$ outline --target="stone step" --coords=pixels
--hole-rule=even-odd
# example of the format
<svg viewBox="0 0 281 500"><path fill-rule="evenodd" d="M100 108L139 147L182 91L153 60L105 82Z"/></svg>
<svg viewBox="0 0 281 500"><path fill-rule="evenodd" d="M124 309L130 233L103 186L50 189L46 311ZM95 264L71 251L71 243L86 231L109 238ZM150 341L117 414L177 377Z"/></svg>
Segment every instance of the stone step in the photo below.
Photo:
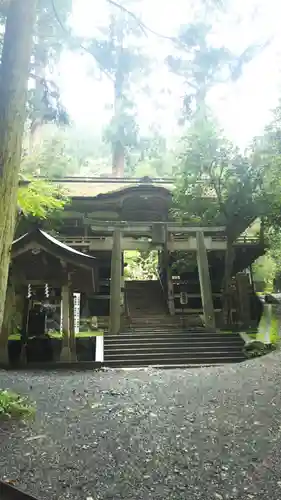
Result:
<svg viewBox="0 0 281 500"><path fill-rule="evenodd" d="M159 348L153 350L147 349L125 349L119 350L118 348L111 350L105 350L105 358L111 358L117 356L123 355L125 357L131 357L136 358L144 356L148 358L155 356L169 357L175 355L179 357L183 357L209 355L211 356L216 355L230 355L234 351L240 352L240 348L235 345L233 349L225 347L221 345L211 348L202 346L202 348L195 347L194 349L190 348L186 348L182 350L175 347L171 350L171 348L162 350Z"/></svg>
<svg viewBox="0 0 281 500"><path fill-rule="evenodd" d="M114 341L118 343L122 341L128 342L149 341L160 342L162 338L164 340L169 340L172 342L178 340L185 340L190 342L195 341L200 341L202 342L207 341L211 342L217 340L223 342L228 342L236 339L243 342L239 335L233 334L227 334L213 333L209 334L204 332L192 333L194 332L175 332L175 333L167 331L168 332L161 331L156 335L154 332L145 334L143 333L132 333L115 335L111 335L107 334L104 338L105 343L109 341Z"/></svg>
<svg viewBox="0 0 281 500"><path fill-rule="evenodd" d="M152 286L146 287L138 287L126 288L125 286L125 292L126 290L128 296L134 296L138 295L139 296L144 296L142 295L147 294L151 295L155 294L156 297L156 299L159 293L159 296L163 294L163 291L159 284L158 286L150 287Z"/></svg>
<svg viewBox="0 0 281 500"><path fill-rule="evenodd" d="M144 321L145 318L146 322L155 321L160 321L164 322L168 321L175 322L186 321L184 320L189 319L189 317L175 316L171 316L165 313L161 312L161 313L157 312L153 313L150 312L150 314L147 314L144 319L144 317L140 315L130 316L130 319L134 321L135 322L140 322L140 323Z"/></svg>
<svg viewBox="0 0 281 500"><path fill-rule="evenodd" d="M203 327L198 327L188 328L184 325L175 325L170 324L166 325L156 325L152 327L150 326L145 329L145 328L138 327L133 325L126 329L124 327L122 334L142 334L146 335L153 334L151 335L157 334L162 332L167 333L175 334L183 332L186 333L194 332L197 333L205 333L206 329ZM215 332L208 332L210 335L216 333Z"/></svg>
<svg viewBox="0 0 281 500"><path fill-rule="evenodd" d="M125 288L138 288L136 287L142 288L161 287L159 280L126 280L125 283Z"/></svg>
<svg viewBox="0 0 281 500"><path fill-rule="evenodd" d="M242 349L244 345L243 341L236 341L236 340L224 342L219 340L213 342L203 341L200 342L191 340L186 342L176 340L168 339L161 339L157 342L150 342L146 340L141 340L137 342L127 341L123 339L118 342L110 341L108 342L104 341L104 347L106 351L115 349L122 348L125 346L131 347L133 349L137 347L141 349L146 346L150 348L150 350L154 350L161 346L168 346L172 349L175 347L180 347L185 348L193 346L198 347L204 346L207 348L214 346L224 346L227 348L231 348L231 346L235 346Z"/></svg>
<svg viewBox="0 0 281 500"><path fill-rule="evenodd" d="M188 334L192 332L200 334L206 332L206 329L202 327L194 328L188 328L183 325L159 325L152 327L151 326L146 329L139 328L132 325L123 325L123 331L120 335L124 335L122 334L129 335L157 335L161 333L161 332L165 333L169 333L173 335L184 333ZM215 334L215 331L206 333L210 334Z"/></svg>
<svg viewBox="0 0 281 500"><path fill-rule="evenodd" d="M163 327L161 325L157 327L150 324L149 326L136 327L132 332L128 331L118 335L106 335L104 339L104 352L105 366L120 367L149 366L169 367L170 366L194 366L220 364L243 361L245 357L243 353L243 348L244 342L237 333L221 333L217 331L213 332L208 331L202 328L198 331L194 328L189 330L180 325Z"/></svg>
<svg viewBox="0 0 281 500"><path fill-rule="evenodd" d="M239 348L244 345L239 341L234 340L231 342L223 342L219 340L211 342L209 341L201 342L203 341L179 341L175 342L172 340L169 341L165 339L160 342L149 342L145 341L139 342L127 342L117 343L113 341L108 342L104 342L105 350L122 349L135 349L137 345L138 349L150 349L150 350L158 348L161 349L169 349L172 347L176 349L182 349L189 348L193 349L210 348L218 346L222 346L228 349L235 347Z"/></svg>
<svg viewBox="0 0 281 500"><path fill-rule="evenodd" d="M165 304L163 304L160 309L160 307L152 306L150 303L149 306L146 306L139 304L133 307L130 303L128 307L129 309L131 318L136 321L138 320L142 322L145 319L149 316L153 319L153 314L155 318L156 317L160 315L164 316L165 312Z"/></svg>
<svg viewBox="0 0 281 500"><path fill-rule="evenodd" d="M109 360L104 360L104 366L107 367L117 368L120 367L134 367L138 366L141 367L148 366L160 368L178 367L211 366L218 365L222 365L228 363L236 363L241 362L246 360L243 356L234 356L230 356L218 357L207 357L183 359L179 360L178 358L170 356L169 360L149 359L144 358L135 360L137 359L129 360L131 359Z"/></svg>
<svg viewBox="0 0 281 500"><path fill-rule="evenodd" d="M182 315L182 314L175 315L173 316L169 315L167 311L163 312L156 312L154 313L153 311L146 315L146 317L147 321L151 320L155 320L157 319L160 321L169 320L173 322L177 322L182 321L189 320L191 315L189 314ZM143 321L143 316L139 314L137 315L138 314L134 315L130 315L130 319L132 319L135 321ZM193 314L193 319L197 319L200 318L200 314L196 313Z"/></svg>
<svg viewBox="0 0 281 500"><path fill-rule="evenodd" d="M165 359L170 359L171 357L175 357L179 359L185 358L188 359L189 357L200 358L207 356L211 357L224 356L238 356L242 355L239 347L228 349L223 348L222 346L212 348L205 349L202 346L201 350L197 348L193 349L155 349L152 351L148 349L137 349L133 350L131 349L127 350L123 349L121 350L117 349L113 351L106 352L104 358L105 360L116 359L134 359L143 358L147 359L154 358L160 358L161 362Z"/></svg>
<svg viewBox="0 0 281 500"><path fill-rule="evenodd" d="M158 321L148 321L144 318L142 322L137 322L132 319L129 323L131 328L136 329L134 330L147 329L158 329L162 328L169 329L176 328L176 329L189 327L191 329L195 329L199 328L204 329L206 328L202 325L203 324L198 322L198 325L190 324L189 326L188 322L172 322L168 320L166 321L168 322Z"/></svg>
<svg viewBox="0 0 281 500"><path fill-rule="evenodd" d="M212 348L218 346L222 346L227 349L236 348L243 348L244 345L243 342L233 340L233 341L224 342L219 340L213 342L203 341L200 342L196 341L189 341L185 342L181 341L174 341L171 339L162 339L158 342L152 342L142 341L136 342L124 341L116 342L112 341L108 342L104 342L104 347L106 352L115 350L120 349L142 349L146 348L151 351L162 348L177 349L189 349L187 348L201 349L202 347L206 348Z"/></svg>

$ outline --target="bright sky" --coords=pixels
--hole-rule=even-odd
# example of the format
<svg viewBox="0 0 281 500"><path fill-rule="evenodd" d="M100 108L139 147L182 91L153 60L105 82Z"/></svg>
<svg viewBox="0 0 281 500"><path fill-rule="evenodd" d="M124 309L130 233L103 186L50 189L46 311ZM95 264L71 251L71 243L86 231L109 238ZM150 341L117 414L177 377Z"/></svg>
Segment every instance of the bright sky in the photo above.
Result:
<svg viewBox="0 0 281 500"><path fill-rule="evenodd" d="M229 0L228 14L223 22L218 25L216 36L218 43L228 46L231 50L239 52L252 43L272 40L269 46L246 67L240 80L236 83L218 86L212 93L210 100L212 107L227 135L243 149L253 136L261 133L265 124L270 118L270 111L276 105L281 94L281 33L280 26L281 4L280 0ZM111 116L108 108L112 101L112 90L110 82L104 78L99 83L92 77L95 66L90 55L65 53L62 58L60 69L60 84L62 88L62 97L72 117L79 126L87 126L100 131ZM152 122L161 124L163 132L167 134L175 133L182 91L178 79L168 72L163 62L164 57L171 52L169 42L152 35L147 38L148 53L159 61L149 77L149 85L151 89L151 97L138 93L137 98L139 122L144 132ZM142 0L142 17L146 24L158 32L167 35L175 35L180 24L187 24L190 17L190 2L182 0ZM105 21L108 5L106 0L73 0L73 14L72 23L78 35L88 36L95 33L95 29ZM135 7L130 8L136 12Z"/></svg>

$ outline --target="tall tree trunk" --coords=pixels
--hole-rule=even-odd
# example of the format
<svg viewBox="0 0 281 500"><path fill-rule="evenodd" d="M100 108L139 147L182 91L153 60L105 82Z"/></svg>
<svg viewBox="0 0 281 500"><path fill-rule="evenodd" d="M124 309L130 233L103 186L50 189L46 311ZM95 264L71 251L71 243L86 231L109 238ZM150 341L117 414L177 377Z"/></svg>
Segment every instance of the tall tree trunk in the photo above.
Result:
<svg viewBox="0 0 281 500"><path fill-rule="evenodd" d="M16 213L18 180L24 124L26 115L25 110L27 94L27 85L30 59L32 47L32 36L35 19L37 0L10 0L7 16L0 72L0 332L2 327L10 257L10 250L13 238Z"/></svg>
<svg viewBox="0 0 281 500"><path fill-rule="evenodd" d="M29 153L32 154L39 147L42 142L42 132L44 128L44 115L47 110L47 105L45 110L43 106L44 100L44 95L45 89L42 83L42 81L46 80L46 67L48 63L47 59L47 55L43 58L42 62L37 56L37 52L35 50L35 58L34 69L35 79L34 100L34 104L35 108L33 112L32 121L30 129L29 146ZM40 174L40 167L37 173Z"/></svg>
<svg viewBox="0 0 281 500"><path fill-rule="evenodd" d="M124 177L125 153L125 149L121 139L124 135L124 127L122 118L124 105L124 76L122 64L123 52L123 33L118 33L117 37L121 46L119 49L118 61L117 68L115 76L114 89L114 120L117 126L117 132L112 145L112 175L115 177Z"/></svg>
<svg viewBox="0 0 281 500"><path fill-rule="evenodd" d="M1 332L0 339L0 364L7 364L9 359L8 350L8 339L11 332L13 314L13 310L15 303L15 288L13 283L10 283L7 288L5 303L5 307Z"/></svg>
<svg viewBox="0 0 281 500"><path fill-rule="evenodd" d="M225 325L230 324L231 312L232 297L231 290L231 285L235 253L233 245L233 241L227 237L227 246L225 254L225 262L223 284L223 288L222 292L223 294L222 298L222 302L223 320Z"/></svg>
<svg viewBox="0 0 281 500"><path fill-rule="evenodd" d="M113 148L112 163L112 173L113 177L124 177L125 152L123 146L119 140L118 142L114 144Z"/></svg>

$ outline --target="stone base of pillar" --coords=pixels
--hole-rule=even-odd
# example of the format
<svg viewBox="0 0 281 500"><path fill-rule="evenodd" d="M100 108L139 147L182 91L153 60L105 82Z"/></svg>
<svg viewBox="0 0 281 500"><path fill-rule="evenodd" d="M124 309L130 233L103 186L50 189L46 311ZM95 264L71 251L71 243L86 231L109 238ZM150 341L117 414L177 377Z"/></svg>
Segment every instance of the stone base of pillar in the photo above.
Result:
<svg viewBox="0 0 281 500"><path fill-rule="evenodd" d="M71 351L71 361L73 362L77 362L77 356L75 351Z"/></svg>
<svg viewBox="0 0 281 500"><path fill-rule="evenodd" d="M72 354L70 348L67 346L63 346L60 355L60 361L65 362L69 362L73 361L72 358Z"/></svg>
<svg viewBox="0 0 281 500"><path fill-rule="evenodd" d="M22 344L21 348L20 359L20 364L22 365L26 365L27 363L27 348L26 344Z"/></svg>

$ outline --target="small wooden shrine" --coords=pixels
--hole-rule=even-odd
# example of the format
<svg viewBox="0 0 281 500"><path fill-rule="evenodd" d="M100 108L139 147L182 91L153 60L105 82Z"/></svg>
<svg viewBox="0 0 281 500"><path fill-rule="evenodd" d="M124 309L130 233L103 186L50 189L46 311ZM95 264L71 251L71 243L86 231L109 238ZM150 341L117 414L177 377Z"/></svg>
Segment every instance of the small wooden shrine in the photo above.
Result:
<svg viewBox="0 0 281 500"><path fill-rule="evenodd" d="M41 338L41 349L48 349L47 337L46 344L42 343L45 333L46 318L47 312L58 307L62 312L62 337L60 361L76 361L76 355L74 324L74 292L89 294L95 293L97 259L95 257L85 254L66 245L40 229L36 228L14 241L12 247L7 299L9 303L9 296L19 297L22 321L21 337L23 341L22 345L26 346L28 337L32 336ZM4 329L9 326L4 322ZM11 332L7 331L7 336Z"/></svg>

